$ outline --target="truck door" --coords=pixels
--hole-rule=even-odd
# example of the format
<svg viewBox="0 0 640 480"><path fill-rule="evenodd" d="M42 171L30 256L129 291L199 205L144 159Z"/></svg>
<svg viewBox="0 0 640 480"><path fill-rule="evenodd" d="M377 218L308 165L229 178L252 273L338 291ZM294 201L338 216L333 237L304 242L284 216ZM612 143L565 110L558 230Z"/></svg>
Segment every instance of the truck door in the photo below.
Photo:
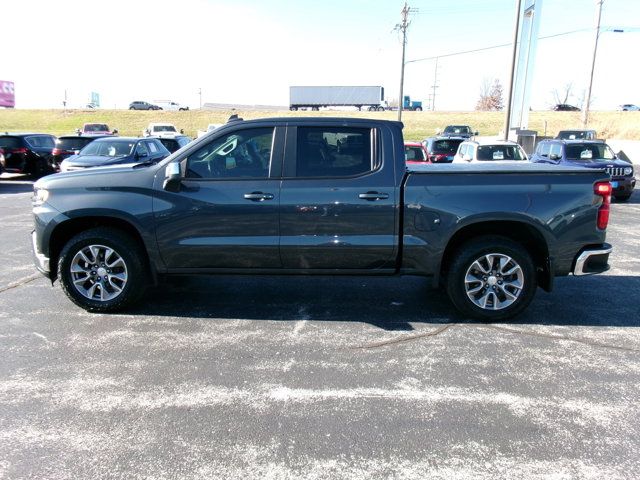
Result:
<svg viewBox="0 0 640 480"><path fill-rule="evenodd" d="M215 137L201 147L180 160L183 178L178 192L162 190L162 178L154 204L157 239L162 258L169 269L208 269L281 268L279 252L279 193L284 129L271 127L238 128L230 133Z"/></svg>
<svg viewBox="0 0 640 480"><path fill-rule="evenodd" d="M393 269L398 249L397 210L399 190L395 185L393 154L383 155L382 131L371 127L299 126L288 128L282 186L280 193L280 251L284 268L297 269L356 270ZM390 145L391 135L385 142Z"/></svg>

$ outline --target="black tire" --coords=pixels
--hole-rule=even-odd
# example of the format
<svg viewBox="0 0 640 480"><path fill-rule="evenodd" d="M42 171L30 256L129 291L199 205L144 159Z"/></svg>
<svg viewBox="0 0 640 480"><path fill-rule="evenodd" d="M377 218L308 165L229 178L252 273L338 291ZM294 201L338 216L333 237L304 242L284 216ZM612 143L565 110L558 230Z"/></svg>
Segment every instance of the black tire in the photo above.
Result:
<svg viewBox="0 0 640 480"><path fill-rule="evenodd" d="M299 108L295 106L291 106L290 109L290 111L297 111L298 109Z"/></svg>
<svg viewBox="0 0 640 480"><path fill-rule="evenodd" d="M537 287L536 270L531 256L523 246L507 238L498 236L483 236L465 243L455 252L446 277L446 290L453 304L463 315L489 322L505 320L513 317L525 310L534 297ZM519 268L513 275L502 275L510 271L514 266ZM500 260L508 258L512 260L500 267ZM488 265L490 269L485 277L482 272ZM494 267L489 266L486 258L491 258ZM482 286L476 294L471 291ZM471 269L477 264L481 269ZM506 295L516 296L513 300ZM474 302L484 303L484 307ZM466 281L469 277L473 281Z"/></svg>
<svg viewBox="0 0 640 480"><path fill-rule="evenodd" d="M66 243L60 254L57 267L57 273L62 289L72 302L90 312L112 312L121 310L135 303L143 294L147 285L147 271L144 261L146 254L140 246L128 235L116 229L102 227L98 227L79 233ZM81 251L90 246L103 246L113 250L120 258L124 264L126 281L114 298L104 300L89 298L78 290L84 286L76 287L71 269L74 260ZM108 259L114 259L113 255L103 259L102 267L108 266ZM97 282L87 276L87 282L90 286ZM93 297L98 289L102 293L102 287L93 288ZM99 255L96 264L100 262ZM114 267L114 278L116 273Z"/></svg>
<svg viewBox="0 0 640 480"><path fill-rule="evenodd" d="M53 168L43 159L37 159L33 161L33 162L29 172L30 176L34 179L38 179L49 174L53 173Z"/></svg>
<svg viewBox="0 0 640 480"><path fill-rule="evenodd" d="M419 111L421 112L423 110L422 107L417 107L416 106L415 111Z"/></svg>
<svg viewBox="0 0 640 480"><path fill-rule="evenodd" d="M129 107L129 110L135 110L135 108L133 107Z"/></svg>
<svg viewBox="0 0 640 480"><path fill-rule="evenodd" d="M624 202L628 201L632 194L626 194L622 195L618 195L614 196L615 200L619 202Z"/></svg>

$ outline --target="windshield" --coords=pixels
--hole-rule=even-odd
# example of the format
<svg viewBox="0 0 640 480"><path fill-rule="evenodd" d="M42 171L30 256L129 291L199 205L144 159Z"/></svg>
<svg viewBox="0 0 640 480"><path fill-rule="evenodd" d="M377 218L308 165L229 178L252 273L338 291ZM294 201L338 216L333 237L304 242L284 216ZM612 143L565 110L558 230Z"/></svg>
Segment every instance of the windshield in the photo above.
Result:
<svg viewBox="0 0 640 480"><path fill-rule="evenodd" d="M405 146L405 155L407 161L425 161L426 159L422 147L416 146Z"/></svg>
<svg viewBox="0 0 640 480"><path fill-rule="evenodd" d="M158 132L176 132L176 130L174 126L170 125L157 125L153 127L153 131Z"/></svg>
<svg viewBox="0 0 640 480"><path fill-rule="evenodd" d="M557 138L564 139L571 139L569 140L578 139L576 140L583 139L594 139L594 135L591 134L591 132L586 131L560 131Z"/></svg>
<svg viewBox="0 0 640 480"><path fill-rule="evenodd" d="M469 134L472 132L471 131L470 127L466 126L447 126L444 131L444 133L455 134Z"/></svg>
<svg viewBox="0 0 640 480"><path fill-rule="evenodd" d="M84 131L87 132L102 132L109 131L108 126L105 124L88 124L84 126Z"/></svg>
<svg viewBox="0 0 640 480"><path fill-rule="evenodd" d="M99 140L91 143L81 150L80 155L91 155L108 156L113 157L130 155L137 142L128 140L117 140L99 141Z"/></svg>
<svg viewBox="0 0 640 480"><path fill-rule="evenodd" d="M597 159L601 159L610 160L615 159L615 155L611 149L605 144L574 144L565 146L566 156L567 160L582 161L589 161Z"/></svg>
<svg viewBox="0 0 640 480"><path fill-rule="evenodd" d="M519 160L524 160L526 159L520 147L516 145L482 145L477 147L477 160L482 161Z"/></svg>
<svg viewBox="0 0 640 480"><path fill-rule="evenodd" d="M91 138L75 137L71 137L67 138L61 138L56 141L56 148L64 150L80 150L85 146L93 140Z"/></svg>
<svg viewBox="0 0 640 480"><path fill-rule="evenodd" d="M456 154L459 144L464 140L460 139L461 140L438 140L433 143L433 149L432 153L439 154Z"/></svg>

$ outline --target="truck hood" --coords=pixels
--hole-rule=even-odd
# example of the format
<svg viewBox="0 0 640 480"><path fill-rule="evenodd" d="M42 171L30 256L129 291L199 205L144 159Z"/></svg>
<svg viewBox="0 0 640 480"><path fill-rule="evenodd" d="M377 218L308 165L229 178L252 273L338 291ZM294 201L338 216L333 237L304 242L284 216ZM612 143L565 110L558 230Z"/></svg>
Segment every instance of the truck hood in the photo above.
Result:
<svg viewBox="0 0 640 480"><path fill-rule="evenodd" d="M134 163L132 155L112 157L108 156L90 155L73 155L65 160L66 165L77 167L92 167L110 165L128 163Z"/></svg>
<svg viewBox="0 0 640 480"><path fill-rule="evenodd" d="M133 183L140 185L151 185L156 172L158 165L156 164L134 168L137 164L128 163L130 164L119 164L107 166L102 166L49 175L41 178L34 185L34 189L78 188L92 187L103 188L107 186L112 187L120 187L130 185Z"/></svg>
<svg viewBox="0 0 640 480"><path fill-rule="evenodd" d="M576 161L568 160L564 162L566 165L570 165L583 168L587 168L602 169L609 167L631 167L631 164L622 160L617 159L613 160L599 159L588 160Z"/></svg>

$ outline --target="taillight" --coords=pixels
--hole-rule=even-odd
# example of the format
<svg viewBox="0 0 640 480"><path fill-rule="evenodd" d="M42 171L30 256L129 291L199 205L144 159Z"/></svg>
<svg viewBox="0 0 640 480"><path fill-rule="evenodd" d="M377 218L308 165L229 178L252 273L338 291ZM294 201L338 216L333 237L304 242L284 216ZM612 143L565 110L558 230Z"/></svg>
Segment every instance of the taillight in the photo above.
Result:
<svg viewBox="0 0 640 480"><path fill-rule="evenodd" d="M597 195L602 197L603 201L601 205L598 210L597 219L597 225L598 229L605 230L608 224L610 212L610 203L612 191L612 185L608 182L597 182L594 186L594 193Z"/></svg>
<svg viewBox="0 0 640 480"><path fill-rule="evenodd" d="M11 150L10 153L17 154L25 154L28 152L27 148L22 147L24 148L19 148Z"/></svg>
<svg viewBox="0 0 640 480"><path fill-rule="evenodd" d="M52 155L60 155L62 151L58 148L54 148L52 151Z"/></svg>

